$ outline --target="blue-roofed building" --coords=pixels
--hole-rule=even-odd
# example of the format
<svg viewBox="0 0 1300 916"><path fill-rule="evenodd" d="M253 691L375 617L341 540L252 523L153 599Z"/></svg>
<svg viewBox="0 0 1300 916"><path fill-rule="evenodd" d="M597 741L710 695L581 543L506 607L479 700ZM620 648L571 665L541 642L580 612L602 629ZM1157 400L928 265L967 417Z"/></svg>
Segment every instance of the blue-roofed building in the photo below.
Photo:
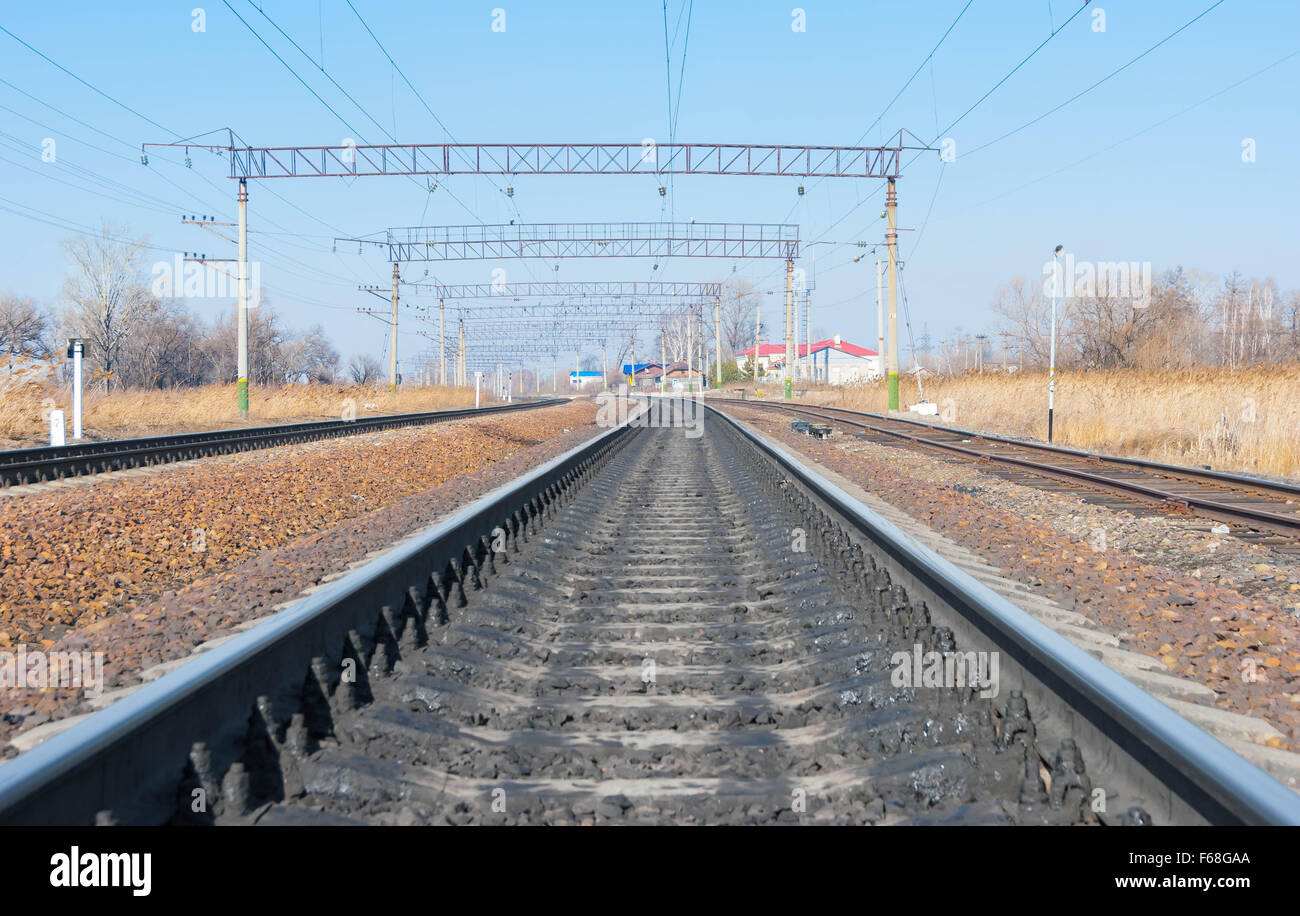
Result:
<svg viewBox="0 0 1300 916"><path fill-rule="evenodd" d="M598 371L571 371L569 374L569 382L572 387L582 387L588 385L599 385L603 383L602 374Z"/></svg>

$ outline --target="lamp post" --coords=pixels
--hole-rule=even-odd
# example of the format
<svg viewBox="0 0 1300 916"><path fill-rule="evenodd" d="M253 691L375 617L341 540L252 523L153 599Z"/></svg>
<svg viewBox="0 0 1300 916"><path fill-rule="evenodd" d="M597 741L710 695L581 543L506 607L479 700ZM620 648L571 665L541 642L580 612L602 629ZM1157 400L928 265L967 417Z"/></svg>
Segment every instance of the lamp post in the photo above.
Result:
<svg viewBox="0 0 1300 916"><path fill-rule="evenodd" d="M1053 253L1053 271L1051 301L1051 332L1049 362L1049 391L1048 434L1047 439L1050 444L1053 440L1054 399L1055 381L1055 359L1057 328L1057 311L1056 306L1059 278L1059 257L1063 251L1063 246L1058 244Z"/></svg>

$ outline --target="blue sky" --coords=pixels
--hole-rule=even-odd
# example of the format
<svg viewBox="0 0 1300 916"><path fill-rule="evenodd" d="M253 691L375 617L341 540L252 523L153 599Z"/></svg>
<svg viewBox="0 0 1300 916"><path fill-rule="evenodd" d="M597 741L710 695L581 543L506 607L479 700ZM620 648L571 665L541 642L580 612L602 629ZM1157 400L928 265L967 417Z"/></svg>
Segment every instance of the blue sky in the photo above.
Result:
<svg viewBox="0 0 1300 916"><path fill-rule="evenodd" d="M1017 274L1036 278L1053 245L1063 243L1081 260L1151 261L1157 273L1173 265L1275 278L1284 290L1300 287L1295 223L1300 197L1291 159L1300 144L1300 4L1290 0L1226 0L1160 47L1070 104L984 149L976 148L1044 114L1122 66L1210 7L1215 0L1094 1L950 130L944 131L1079 8L1077 0L925 0L921 2L802 2L807 30L792 30L794 3L670 0L667 13L678 141L848 145L881 142L903 127L928 140L953 139L957 158L946 165L932 152L907 167L898 183L901 241L912 322L938 336L993 326L990 304L999 287ZM254 145L328 145L386 140L372 118L403 142L442 142L449 136L404 83L345 0L229 0L230 6L352 126L345 126L219 1L103 3L66 2L0 6L0 25L135 113L126 111L0 32L0 291L31 295L57 308L66 262L60 243L76 228L107 220L149 239L151 261L185 249L219 255L223 243L178 221L182 212L234 218L234 185L222 160L197 152L188 170L177 155L151 153L149 167L139 164L139 145L229 126ZM868 344L875 335L874 267L850 242L882 240L882 181L804 180L777 178L678 176L664 199L651 176L456 177L429 195L422 180L381 178L254 181L250 189L250 257L261 262L267 297L293 327L321 322L344 355L383 348L385 327L354 309L373 303L356 284L388 282L390 267L380 252L333 244L331 239L415 224L655 220L796 222L817 256L816 326ZM653 2L351 2L454 139L462 142L667 141L669 133L664 4ZM499 266L510 279L723 280L734 272L778 292L780 263L676 258L653 270L646 260L518 261L428 265L442 282L489 282ZM189 300L206 317L232 308L231 300ZM405 354L424 347L409 320L399 341ZM369 113L362 113L322 75L319 65ZM41 161L44 140L55 140L56 162ZM1255 142L1256 162L1242 162L1244 139ZM206 30L194 32L192 10L202 5ZM505 10L505 31L493 31L494 8ZM312 58L283 39L259 8ZM780 294L765 299L775 319Z"/></svg>

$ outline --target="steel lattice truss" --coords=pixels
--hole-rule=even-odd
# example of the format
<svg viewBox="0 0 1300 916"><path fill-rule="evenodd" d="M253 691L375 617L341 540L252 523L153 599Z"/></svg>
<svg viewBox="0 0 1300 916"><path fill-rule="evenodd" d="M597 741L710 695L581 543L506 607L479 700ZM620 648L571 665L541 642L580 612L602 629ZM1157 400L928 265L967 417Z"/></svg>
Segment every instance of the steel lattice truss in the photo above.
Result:
<svg viewBox="0 0 1300 916"><path fill-rule="evenodd" d="M488 299L505 298L518 299L544 297L563 297L567 299L582 297L689 297L702 299L721 297L723 284L710 282L576 281L543 281L533 282L449 285L414 282L402 285L418 289L442 300Z"/></svg>
<svg viewBox="0 0 1300 916"><path fill-rule="evenodd" d="M591 299L565 300L557 303L456 305L448 308L447 321L463 318L467 321L486 319L509 319L516 322L535 322L563 324L581 320L598 320L619 319L638 321L643 325L648 321L668 315L696 312L707 303L702 300L694 301L684 298L667 298L655 300L638 297L634 299ZM421 305L416 307L422 320L437 321L436 315L428 305Z"/></svg>
<svg viewBox="0 0 1300 916"><path fill-rule="evenodd" d="M523 258L624 257L696 257L797 259L799 248L798 226L790 224L705 223L652 222L648 223L575 223L471 225L389 228L384 241L361 238L339 238L335 241L386 248L390 262L405 262Z"/></svg>
<svg viewBox="0 0 1300 916"><path fill-rule="evenodd" d="M142 152L153 146L209 150L229 157L229 178L340 177L426 175L548 175L553 174L722 175L836 178L897 178L902 150L930 150L929 146L907 144L904 131L899 131L890 145L876 147L689 143L506 143L464 144L454 143L260 147L234 145L232 133L227 144L182 142L142 144Z"/></svg>

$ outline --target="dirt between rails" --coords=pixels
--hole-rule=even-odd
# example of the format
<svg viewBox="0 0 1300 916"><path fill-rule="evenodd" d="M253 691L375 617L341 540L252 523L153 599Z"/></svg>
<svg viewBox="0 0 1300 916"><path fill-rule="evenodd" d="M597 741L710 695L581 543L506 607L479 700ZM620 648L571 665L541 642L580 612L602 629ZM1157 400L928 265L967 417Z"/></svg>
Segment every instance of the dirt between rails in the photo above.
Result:
<svg viewBox="0 0 1300 916"><path fill-rule="evenodd" d="M974 463L876 443L839 432L830 440L817 440L791 431L789 415L728 405L723 409L790 447L807 454L1000 568L1003 573L1117 634L1124 648L1158 657L1170 673L1207 685L1218 694L1213 706L1267 720L1288 738L1271 740L1271 746L1300 751L1300 569L1293 555L1210 530L1214 522L1193 516L1150 512L1135 505L1134 514L1088 503L1079 496L1020 485L984 471Z"/></svg>
<svg viewBox="0 0 1300 916"><path fill-rule="evenodd" d="M227 633L396 540L430 524L598 433L594 403L580 403L211 458L183 467L165 466L139 477L103 477L95 482L0 501L0 654L12 661L19 652L104 652L104 690L139 683L140 670L189 655L198 644ZM0 690L0 754L8 758L18 753L8 742L19 732L54 719L92 710L81 690L49 687Z"/></svg>

